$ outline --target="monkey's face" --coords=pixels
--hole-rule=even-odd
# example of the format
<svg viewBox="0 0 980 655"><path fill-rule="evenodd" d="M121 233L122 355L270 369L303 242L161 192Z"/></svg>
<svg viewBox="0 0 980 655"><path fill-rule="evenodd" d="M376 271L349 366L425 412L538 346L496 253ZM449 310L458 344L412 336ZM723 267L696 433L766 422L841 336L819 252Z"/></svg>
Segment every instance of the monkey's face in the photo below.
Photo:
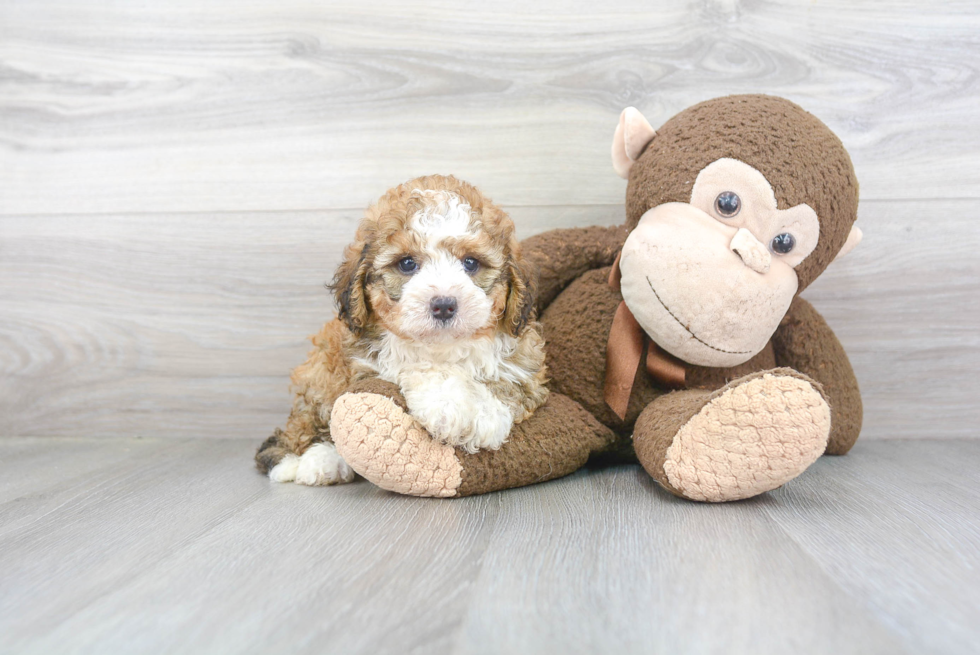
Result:
<svg viewBox="0 0 980 655"><path fill-rule="evenodd" d="M817 246L820 226L816 212L804 203L780 211L771 185L760 171L738 160L725 158L710 163L697 175L689 203L671 202L654 207L645 213L625 243L620 260L622 294L627 305L647 334L661 347L688 363L714 367L731 367L747 361L763 349L779 325L797 291L798 281L795 269Z"/></svg>

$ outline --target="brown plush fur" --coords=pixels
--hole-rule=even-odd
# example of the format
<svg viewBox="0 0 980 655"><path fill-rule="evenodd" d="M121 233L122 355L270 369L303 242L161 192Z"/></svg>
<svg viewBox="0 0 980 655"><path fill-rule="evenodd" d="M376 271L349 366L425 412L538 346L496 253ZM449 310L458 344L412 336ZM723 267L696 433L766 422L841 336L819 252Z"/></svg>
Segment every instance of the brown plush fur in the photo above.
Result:
<svg viewBox="0 0 980 655"><path fill-rule="evenodd" d="M329 422L334 401L346 391L382 391L391 396L398 387L378 379L374 370L362 363L386 330L400 336L398 303L405 278L391 266L402 257L420 252L423 246L418 235L407 228L411 219L424 206L416 190L437 190L453 193L469 205L481 229L475 234L443 240L442 245L459 258L477 256L481 265L471 279L492 301L492 321L476 333L477 337L504 331L517 338L517 348L506 360L511 366L536 373L531 381L518 384L487 383L492 394L513 410L516 424L522 421L547 399L546 370L543 365L543 342L537 322L533 288L533 268L522 256L511 218L473 186L451 176L432 175L414 179L389 190L366 212L332 282L339 318L327 323L312 339L313 347L305 362L292 371L293 407L283 430L278 429L260 446L255 458L257 467L265 474L289 453L300 455L316 442L331 442Z"/></svg>
<svg viewBox="0 0 980 655"><path fill-rule="evenodd" d="M537 308L540 313L574 280L591 270L611 265L631 231L624 226L596 227L557 229L528 238L522 244L537 272Z"/></svg>

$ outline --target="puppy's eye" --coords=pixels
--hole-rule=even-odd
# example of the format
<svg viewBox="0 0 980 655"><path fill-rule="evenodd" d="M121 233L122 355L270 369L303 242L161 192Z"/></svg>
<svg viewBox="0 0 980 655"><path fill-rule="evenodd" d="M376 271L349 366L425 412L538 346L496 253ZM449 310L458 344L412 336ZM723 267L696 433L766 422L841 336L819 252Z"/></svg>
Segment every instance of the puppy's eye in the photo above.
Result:
<svg viewBox="0 0 980 655"><path fill-rule="evenodd" d="M469 273L474 273L479 269L480 265L479 261L472 257L467 257L462 260L464 269Z"/></svg>
<svg viewBox="0 0 980 655"><path fill-rule="evenodd" d="M715 201L715 208L719 215L725 218L731 218L739 213L741 206L741 202L739 196L733 192L727 191L718 195Z"/></svg>
<svg viewBox="0 0 980 655"><path fill-rule="evenodd" d="M397 266L400 272L410 275L417 271L419 267L417 262L411 257L406 257L398 261Z"/></svg>
<svg viewBox="0 0 980 655"><path fill-rule="evenodd" d="M791 233L782 233L773 238L771 242L771 247L772 251L778 254L787 254L792 251L795 246L795 239Z"/></svg>

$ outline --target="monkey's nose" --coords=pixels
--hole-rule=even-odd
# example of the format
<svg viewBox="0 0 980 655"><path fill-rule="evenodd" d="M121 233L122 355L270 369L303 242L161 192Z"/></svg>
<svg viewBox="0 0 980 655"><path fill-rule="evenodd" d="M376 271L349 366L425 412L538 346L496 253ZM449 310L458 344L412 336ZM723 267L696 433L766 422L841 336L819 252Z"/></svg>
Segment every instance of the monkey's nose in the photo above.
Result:
<svg viewBox="0 0 980 655"><path fill-rule="evenodd" d="M430 302L430 309L433 317L441 321L448 321L454 317L457 309L457 300L453 297L435 297Z"/></svg>
<svg viewBox="0 0 980 655"><path fill-rule="evenodd" d="M745 265L758 273L763 274L768 272L771 262L771 255L766 247L748 230L740 227L730 243L730 249L742 259Z"/></svg>

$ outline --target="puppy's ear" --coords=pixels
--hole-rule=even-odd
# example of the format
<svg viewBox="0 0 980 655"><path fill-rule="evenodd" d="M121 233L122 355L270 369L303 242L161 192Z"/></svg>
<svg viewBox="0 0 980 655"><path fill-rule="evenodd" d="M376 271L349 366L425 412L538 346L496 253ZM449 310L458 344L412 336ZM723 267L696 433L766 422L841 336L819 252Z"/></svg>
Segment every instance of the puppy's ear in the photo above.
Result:
<svg viewBox="0 0 980 655"><path fill-rule="evenodd" d="M338 311L338 316L355 335L359 335L367 325L369 312L365 284L369 266L367 257L369 248L368 243L353 243L345 249L344 260L337 270L333 281L328 287L334 292Z"/></svg>
<svg viewBox="0 0 980 655"><path fill-rule="evenodd" d="M536 284L533 266L523 258L518 247L513 250L507 265L509 277L509 286L505 312L503 319L503 324L512 336L519 336L529 322L535 319L534 297Z"/></svg>

